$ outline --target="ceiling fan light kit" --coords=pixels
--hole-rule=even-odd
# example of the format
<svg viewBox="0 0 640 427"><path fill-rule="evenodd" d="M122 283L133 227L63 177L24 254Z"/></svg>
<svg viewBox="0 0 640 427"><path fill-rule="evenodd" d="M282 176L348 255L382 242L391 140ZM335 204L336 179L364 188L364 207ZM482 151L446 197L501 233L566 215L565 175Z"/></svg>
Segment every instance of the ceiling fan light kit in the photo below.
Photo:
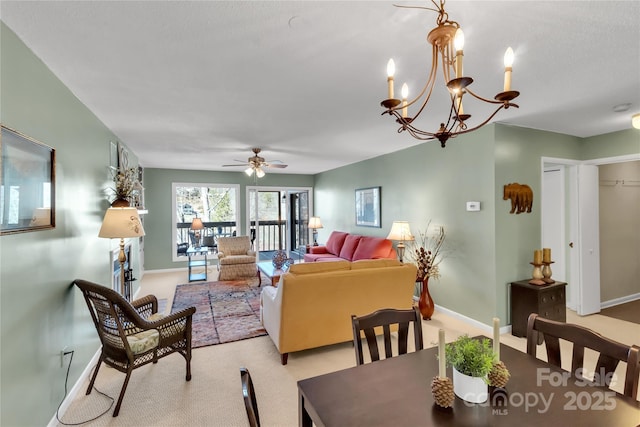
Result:
<svg viewBox="0 0 640 427"><path fill-rule="evenodd" d="M248 166L244 171L245 174L250 177L255 173L255 178L263 178L266 174L263 168L285 168L289 165L283 164L279 160L267 161L262 157L258 155L262 150L259 148L254 148L252 149L254 156L248 158L246 163L238 160L239 164L231 164L223 165L223 167L227 167Z"/></svg>
<svg viewBox="0 0 640 427"><path fill-rule="evenodd" d="M512 67L514 59L514 51L509 46L504 56L504 90L496 95L493 100L482 97L468 89L474 79L463 75L463 57L464 35L458 23L448 19L448 15L444 8L445 0L439 0L439 4L434 0L430 0L436 8L393 5L397 7L416 8L431 10L438 12L437 25L428 35L427 40L432 46L432 63L427 82L415 99L408 101L408 88L405 82L402 87L401 99L394 98L394 84L395 64L391 58L387 65L388 98L380 103L386 109L382 114L392 115L400 125L398 133L406 131L414 138L425 141L438 139L444 149L449 138L476 130L487 124L500 110L519 106L511 102L520 95L518 91L511 90ZM431 96L437 77L439 63L440 63L451 102L447 119L441 123L439 129L434 132L419 129L415 124L416 120L426 108ZM464 113L463 98L465 93L482 102L497 105L496 109L484 121L472 127L468 126L467 121L472 115ZM418 112L411 117L408 113L408 107L417 103Z"/></svg>

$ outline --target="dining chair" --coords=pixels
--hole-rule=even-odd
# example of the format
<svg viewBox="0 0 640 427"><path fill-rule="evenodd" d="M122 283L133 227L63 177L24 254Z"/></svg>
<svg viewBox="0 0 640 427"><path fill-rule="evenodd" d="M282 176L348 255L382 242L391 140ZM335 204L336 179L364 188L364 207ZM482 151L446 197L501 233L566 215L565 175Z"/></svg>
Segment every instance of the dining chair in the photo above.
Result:
<svg viewBox="0 0 640 427"><path fill-rule="evenodd" d="M252 380L250 373L247 368L241 366L240 371L243 397L250 427L259 427L260 425L258 407Z"/></svg>
<svg viewBox="0 0 640 427"><path fill-rule="evenodd" d="M397 355L407 354L408 347L409 325L413 323L415 350L423 350L422 325L418 308L415 307L411 309L382 309L369 314L358 317L354 315L351 316L352 322L354 345L357 365L361 365L364 363L362 343L362 333L364 333L368 346L371 359L372 362L380 360L380 356L376 334L376 330L378 331L382 328L385 352L385 358L393 357L392 345L391 330L397 328Z"/></svg>
<svg viewBox="0 0 640 427"><path fill-rule="evenodd" d="M637 397L640 372L640 348L636 345L628 346L607 338L596 332L582 326L555 321L544 318L535 313L531 313L528 318L527 331L527 353L535 357L539 335L542 334L545 343L548 363L561 368L561 354L559 340L562 339L573 343L571 372L578 376L584 363L584 349L588 348L600 353L594 372L599 375L599 380L609 386L619 362L622 361L627 363L623 394L636 399Z"/></svg>
<svg viewBox="0 0 640 427"><path fill-rule="evenodd" d="M159 359L176 352L182 355L186 362L186 381L191 381L191 359L192 317L196 310L193 306L165 316L158 312L158 301L154 295L148 295L131 302L115 291L107 287L84 280L76 279L73 283L81 290L102 345L99 359L90 381L86 394L90 394L102 363L126 374L116 406L113 413L113 418L118 415L131 374L133 370L149 363L157 363Z"/></svg>

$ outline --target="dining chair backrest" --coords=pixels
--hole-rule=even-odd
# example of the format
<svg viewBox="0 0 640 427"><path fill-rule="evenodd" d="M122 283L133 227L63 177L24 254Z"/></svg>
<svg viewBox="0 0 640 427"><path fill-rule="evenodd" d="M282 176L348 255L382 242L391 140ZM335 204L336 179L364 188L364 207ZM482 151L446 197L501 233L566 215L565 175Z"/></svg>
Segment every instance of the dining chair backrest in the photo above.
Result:
<svg viewBox="0 0 640 427"><path fill-rule="evenodd" d="M260 425L259 415L256 397L250 373L247 368L241 367L240 372L243 396L247 415L250 427L259 427Z"/></svg>
<svg viewBox="0 0 640 427"><path fill-rule="evenodd" d="M397 325L398 342L397 355L406 354L408 349L409 324L413 324L415 351L423 349L422 326L420 315L417 307L410 309L382 309L360 317L351 316L357 365L362 365L364 362L362 343L362 333L364 333L368 346L371 359L372 362L380 360L380 356L376 334L376 330L382 328L385 352L385 358L393 357L391 333L392 328Z"/></svg>
<svg viewBox="0 0 640 427"><path fill-rule="evenodd" d="M623 394L637 399L638 386L640 371L640 347L634 345L628 346L607 338L596 332L578 325L554 321L541 317L535 313L531 313L528 319L527 332L527 353L535 357L539 334L543 334L547 356L549 363L561 368L560 338L573 343L571 372L579 378L584 366L584 349L588 348L599 353L598 359L594 372L598 376L593 378L604 385L609 386L620 361L627 363Z"/></svg>

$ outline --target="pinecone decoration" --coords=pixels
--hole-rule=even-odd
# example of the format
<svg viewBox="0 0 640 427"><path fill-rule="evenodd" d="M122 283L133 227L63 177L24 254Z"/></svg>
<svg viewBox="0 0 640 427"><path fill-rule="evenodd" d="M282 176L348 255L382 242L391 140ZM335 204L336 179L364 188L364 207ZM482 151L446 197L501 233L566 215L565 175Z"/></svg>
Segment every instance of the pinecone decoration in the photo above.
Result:
<svg viewBox="0 0 640 427"><path fill-rule="evenodd" d="M452 379L445 377L439 377L437 376L433 378L431 385L432 391L436 404L442 407L447 408L452 406L455 398L454 393Z"/></svg>
<svg viewBox="0 0 640 427"><path fill-rule="evenodd" d="M502 361L497 361L499 362L494 363L492 368L488 376L489 381L491 385L495 387L504 388L509 380L510 376L509 371L505 365Z"/></svg>

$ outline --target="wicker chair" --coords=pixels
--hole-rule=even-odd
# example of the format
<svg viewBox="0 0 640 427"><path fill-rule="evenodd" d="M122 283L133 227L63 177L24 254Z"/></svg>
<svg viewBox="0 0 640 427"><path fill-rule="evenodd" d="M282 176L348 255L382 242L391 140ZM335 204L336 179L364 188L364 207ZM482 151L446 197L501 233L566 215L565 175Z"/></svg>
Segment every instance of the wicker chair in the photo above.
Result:
<svg viewBox="0 0 640 427"><path fill-rule="evenodd" d="M101 354L86 393L90 394L102 362L126 375L113 415L117 417L131 374L133 370L150 362L157 363L158 359L176 352L182 355L186 361L186 381L191 381L191 338L192 316L196 310L194 306L166 316L158 313L157 297L151 295L129 302L118 293L104 286L87 281L76 279L73 283L81 289L102 344Z"/></svg>
<svg viewBox="0 0 640 427"><path fill-rule="evenodd" d="M251 243L250 236L237 236L235 237L222 237L218 238L218 253L219 267L220 271L218 280L232 280L248 278L257 276L257 269L255 251L251 250Z"/></svg>

